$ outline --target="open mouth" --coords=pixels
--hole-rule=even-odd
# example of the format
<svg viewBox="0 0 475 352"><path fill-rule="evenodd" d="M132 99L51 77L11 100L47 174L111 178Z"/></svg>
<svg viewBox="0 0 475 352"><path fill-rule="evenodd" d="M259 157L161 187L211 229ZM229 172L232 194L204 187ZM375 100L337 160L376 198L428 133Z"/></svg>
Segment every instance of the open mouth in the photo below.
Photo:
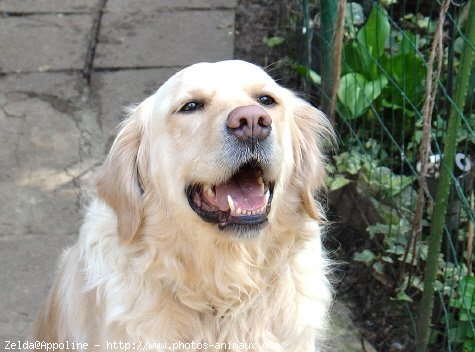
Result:
<svg viewBox="0 0 475 352"><path fill-rule="evenodd" d="M255 231L260 229L267 220L271 206L274 184L266 180L263 176L263 169L258 165L253 163L249 163L242 166L230 179L223 183L214 185L196 185L187 187L186 192L189 203L192 209L205 221L218 224L218 227L223 230L229 229L243 231Z"/></svg>

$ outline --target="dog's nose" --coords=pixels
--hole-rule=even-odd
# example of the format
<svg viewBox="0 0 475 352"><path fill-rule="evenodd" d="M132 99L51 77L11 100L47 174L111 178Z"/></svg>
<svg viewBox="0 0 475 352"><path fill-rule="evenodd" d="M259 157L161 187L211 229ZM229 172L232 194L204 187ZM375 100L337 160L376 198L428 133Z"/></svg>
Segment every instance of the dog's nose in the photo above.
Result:
<svg viewBox="0 0 475 352"><path fill-rule="evenodd" d="M257 105L250 105L248 106L241 106L236 108L229 113L227 121L227 124L229 132L240 140L254 142L259 140L263 140L268 137L271 131L272 120L268 113L261 107Z"/></svg>

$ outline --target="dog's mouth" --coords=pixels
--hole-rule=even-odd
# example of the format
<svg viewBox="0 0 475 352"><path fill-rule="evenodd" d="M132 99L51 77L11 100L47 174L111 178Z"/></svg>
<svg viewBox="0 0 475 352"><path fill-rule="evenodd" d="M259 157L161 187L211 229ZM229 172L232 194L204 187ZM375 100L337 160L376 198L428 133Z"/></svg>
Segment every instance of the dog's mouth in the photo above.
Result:
<svg viewBox="0 0 475 352"><path fill-rule="evenodd" d="M267 222L267 218L271 208L274 184L264 178L262 169L259 165L252 163L244 164L230 179L223 183L214 185L198 185L188 186L186 189L187 198L191 207L205 222L216 223L221 230L237 230L240 232L257 231Z"/></svg>

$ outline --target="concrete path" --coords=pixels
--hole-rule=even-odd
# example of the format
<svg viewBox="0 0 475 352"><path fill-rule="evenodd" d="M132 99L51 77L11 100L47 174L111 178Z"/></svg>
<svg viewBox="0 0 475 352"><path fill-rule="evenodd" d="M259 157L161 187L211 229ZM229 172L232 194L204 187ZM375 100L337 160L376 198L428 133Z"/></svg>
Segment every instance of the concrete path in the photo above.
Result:
<svg viewBox="0 0 475 352"><path fill-rule="evenodd" d="M121 109L128 104L137 103L153 92L170 76L180 68L199 61L214 61L232 58L234 47L234 19L237 0L139 0L0 0L0 160L0 346L5 347L5 340L23 340L40 302L45 298L53 279L56 261L63 248L76 240L93 171L102 161L115 136L117 123L122 119Z"/></svg>

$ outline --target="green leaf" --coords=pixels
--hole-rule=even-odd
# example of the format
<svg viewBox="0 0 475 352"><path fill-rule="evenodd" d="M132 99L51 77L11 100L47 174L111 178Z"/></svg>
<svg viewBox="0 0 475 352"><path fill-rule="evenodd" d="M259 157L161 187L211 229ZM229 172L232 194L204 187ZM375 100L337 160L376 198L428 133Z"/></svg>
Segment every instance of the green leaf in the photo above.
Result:
<svg viewBox="0 0 475 352"><path fill-rule="evenodd" d="M472 339L466 340L465 341L463 345L464 350L462 351L467 352L471 352L475 350L475 341L472 337Z"/></svg>
<svg viewBox="0 0 475 352"><path fill-rule="evenodd" d="M454 42L454 50L457 54L461 54L463 50L464 44L465 41L463 37L458 37Z"/></svg>
<svg viewBox="0 0 475 352"><path fill-rule="evenodd" d="M421 260L425 261L427 260L428 252L428 244L419 242L417 244L417 248L418 254L421 259Z"/></svg>
<svg viewBox="0 0 475 352"><path fill-rule="evenodd" d="M366 73L367 68L363 61L363 55L361 46L355 41L351 41L343 47L342 60L342 67L343 73L348 73L355 72Z"/></svg>
<svg viewBox="0 0 475 352"><path fill-rule="evenodd" d="M321 76L319 75L313 70L303 65L294 64L292 67L297 73L304 77L309 77L312 83L316 85L320 85L321 83Z"/></svg>
<svg viewBox="0 0 475 352"><path fill-rule="evenodd" d="M332 174L336 172L336 168L333 164L329 163L325 165L325 168L328 174Z"/></svg>
<svg viewBox="0 0 475 352"><path fill-rule="evenodd" d="M420 277L416 276L414 277L413 278L411 284L412 287L416 288L420 291L422 292L423 290L423 282Z"/></svg>
<svg viewBox="0 0 475 352"><path fill-rule="evenodd" d="M405 52L392 57L382 56L381 63L384 73L387 77L389 82L384 91L384 100L392 103L396 107L400 107L407 116L414 116L414 107L418 108L422 104L425 91L424 81L426 77L426 69L422 59L415 48L407 44Z"/></svg>
<svg viewBox="0 0 475 352"><path fill-rule="evenodd" d="M375 262L374 262L372 266L375 271L381 274L384 272L383 267L381 262L377 261Z"/></svg>
<svg viewBox="0 0 475 352"><path fill-rule="evenodd" d="M456 343L460 343L464 341L467 329L467 325L466 323L458 322L455 327L454 327L449 330L449 336L450 340L456 342Z"/></svg>
<svg viewBox="0 0 475 352"><path fill-rule="evenodd" d="M386 250L386 252L398 255L401 255L405 253L405 248L403 246L399 245L395 245L390 248Z"/></svg>
<svg viewBox="0 0 475 352"><path fill-rule="evenodd" d="M468 322L470 320L469 317L468 313L464 310L463 309L460 313L459 318L461 322Z"/></svg>
<svg viewBox="0 0 475 352"><path fill-rule="evenodd" d="M337 175L333 178L332 178L330 183L329 188L330 191L334 191L339 189L347 185L352 181L342 175Z"/></svg>
<svg viewBox="0 0 475 352"><path fill-rule="evenodd" d="M468 301L468 299L472 299L475 295L475 276L467 276L461 280L460 286L463 293L463 295Z"/></svg>
<svg viewBox="0 0 475 352"><path fill-rule="evenodd" d="M418 47L417 37L412 33L407 31L403 31L402 33L401 31L402 39L401 44L398 51L398 54L406 54L417 55L417 51Z"/></svg>
<svg viewBox="0 0 475 352"><path fill-rule="evenodd" d="M375 255L373 252L367 249L364 249L363 251L355 253L354 258L355 261L363 262L364 263L368 266L370 266L373 262L376 256Z"/></svg>
<svg viewBox="0 0 475 352"><path fill-rule="evenodd" d="M310 69L309 72L309 76L311 80L311 82L317 85L320 85L321 83L321 76L316 73L315 71Z"/></svg>
<svg viewBox="0 0 475 352"><path fill-rule="evenodd" d="M380 79L372 81L368 81L364 76L358 73L351 73L344 75L341 79L338 91L338 99L348 108L351 113L351 118L355 118L365 113L374 100L378 98L381 93L383 88L387 85L388 81L385 76L381 76Z"/></svg>
<svg viewBox="0 0 475 352"><path fill-rule="evenodd" d="M475 276L465 276L459 282L457 298L456 300L450 300L450 306L461 309L460 315L460 319L464 321L469 320L468 310L471 312L472 320L475 313Z"/></svg>
<svg viewBox="0 0 475 352"><path fill-rule="evenodd" d="M386 10L378 6L374 6L367 21L358 33L356 39L361 48L361 56L364 66L370 74L369 78L376 78L377 74L377 67L375 64L376 60L384 53L385 44L389 37L390 31L390 26Z"/></svg>
<svg viewBox="0 0 475 352"><path fill-rule="evenodd" d="M277 36L276 36L268 38L269 37L264 37L263 41L267 46L271 48L276 46L280 45L285 42L285 38Z"/></svg>
<svg viewBox="0 0 475 352"><path fill-rule="evenodd" d="M367 230L369 233L371 238L373 238L375 234L380 234L389 235L390 233L390 226L386 224L382 224L378 223L377 224L368 226L367 229Z"/></svg>
<svg viewBox="0 0 475 352"><path fill-rule="evenodd" d="M407 295L404 291L398 291L394 300L403 301L411 302L413 301L411 297Z"/></svg>
<svg viewBox="0 0 475 352"><path fill-rule="evenodd" d="M357 37L357 41L363 46L376 58L382 54L384 50L384 45L389 36L390 30L390 26L386 10L378 6L374 6L366 23L358 33Z"/></svg>
<svg viewBox="0 0 475 352"><path fill-rule="evenodd" d="M422 29L426 29L429 28L430 20L431 22L430 17L421 17L416 20L416 22L417 26Z"/></svg>
<svg viewBox="0 0 475 352"><path fill-rule="evenodd" d="M347 173L351 175L356 175L361 170L362 158L361 154L351 150L351 154L348 152L344 152L339 155L333 157L336 163L337 169L340 172Z"/></svg>

